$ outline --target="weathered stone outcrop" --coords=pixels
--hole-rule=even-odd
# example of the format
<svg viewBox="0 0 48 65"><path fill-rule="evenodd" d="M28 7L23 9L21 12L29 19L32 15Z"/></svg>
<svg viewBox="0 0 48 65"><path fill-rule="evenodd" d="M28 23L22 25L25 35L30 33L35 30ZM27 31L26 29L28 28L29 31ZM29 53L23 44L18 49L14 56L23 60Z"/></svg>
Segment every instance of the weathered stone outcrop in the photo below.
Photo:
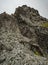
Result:
<svg viewBox="0 0 48 65"><path fill-rule="evenodd" d="M48 65L48 27L47 26L45 27L42 25L47 22L48 22L48 19L45 18L39 15L39 12L33 8L28 7L25 5L24 5L21 7L16 8L16 10L14 14L10 15L4 12L5 13L0 14L0 65Z"/></svg>

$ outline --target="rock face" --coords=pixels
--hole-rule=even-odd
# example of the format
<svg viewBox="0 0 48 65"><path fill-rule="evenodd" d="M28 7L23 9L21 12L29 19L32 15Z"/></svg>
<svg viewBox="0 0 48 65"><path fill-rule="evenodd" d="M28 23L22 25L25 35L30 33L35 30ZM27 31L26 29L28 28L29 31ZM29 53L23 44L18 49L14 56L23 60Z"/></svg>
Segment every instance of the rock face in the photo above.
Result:
<svg viewBox="0 0 48 65"><path fill-rule="evenodd" d="M39 12L33 8L28 7L25 5L24 5L21 7L16 8L16 10L14 14L10 15L4 12L5 13L0 14L0 65L48 65L48 26L45 25L45 23L48 23L48 19L45 18L39 15Z"/></svg>

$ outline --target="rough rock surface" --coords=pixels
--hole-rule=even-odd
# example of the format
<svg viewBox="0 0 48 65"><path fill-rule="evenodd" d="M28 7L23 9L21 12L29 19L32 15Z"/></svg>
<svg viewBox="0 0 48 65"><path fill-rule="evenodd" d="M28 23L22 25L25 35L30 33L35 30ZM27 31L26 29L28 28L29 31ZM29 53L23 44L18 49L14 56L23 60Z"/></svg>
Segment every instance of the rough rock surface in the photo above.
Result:
<svg viewBox="0 0 48 65"><path fill-rule="evenodd" d="M28 7L25 5L24 5L21 7L16 8L16 10L14 14L10 15L4 12L5 13L0 14L0 65L48 65L48 26L44 27L45 26L41 25L48 22L48 19L45 18L39 15L39 12L33 8Z"/></svg>

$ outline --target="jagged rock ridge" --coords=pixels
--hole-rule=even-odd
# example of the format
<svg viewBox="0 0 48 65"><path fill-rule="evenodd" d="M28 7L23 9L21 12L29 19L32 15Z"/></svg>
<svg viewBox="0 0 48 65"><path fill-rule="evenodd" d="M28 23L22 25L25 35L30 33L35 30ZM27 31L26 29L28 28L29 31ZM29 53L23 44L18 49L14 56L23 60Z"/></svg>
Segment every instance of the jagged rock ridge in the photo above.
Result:
<svg viewBox="0 0 48 65"><path fill-rule="evenodd" d="M24 5L21 7L16 8L16 10L14 14L10 15L4 12L5 13L0 14L0 65L48 65L48 27L44 27L43 24L48 22L48 19L45 18L39 15L39 12L33 8L28 7L25 5Z"/></svg>

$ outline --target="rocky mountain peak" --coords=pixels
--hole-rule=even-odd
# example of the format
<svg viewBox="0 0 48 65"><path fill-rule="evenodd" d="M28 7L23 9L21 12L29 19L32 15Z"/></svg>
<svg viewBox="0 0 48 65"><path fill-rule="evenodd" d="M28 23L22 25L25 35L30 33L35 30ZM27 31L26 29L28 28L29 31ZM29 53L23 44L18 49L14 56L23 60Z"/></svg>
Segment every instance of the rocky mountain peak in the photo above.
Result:
<svg viewBox="0 0 48 65"><path fill-rule="evenodd" d="M18 6L20 7L16 8L15 15L17 12L23 15L27 15L26 16L30 14L31 16L31 14L34 15L39 15L39 12L33 8L31 8L25 5L21 6L23 7Z"/></svg>
<svg viewBox="0 0 48 65"><path fill-rule="evenodd" d="M1 14L0 15L0 65L48 65L48 19L45 18L41 16L37 10L33 8L26 6L28 5L24 5L20 7L19 5L18 9L17 7L14 14L10 15L5 12Z"/></svg>

